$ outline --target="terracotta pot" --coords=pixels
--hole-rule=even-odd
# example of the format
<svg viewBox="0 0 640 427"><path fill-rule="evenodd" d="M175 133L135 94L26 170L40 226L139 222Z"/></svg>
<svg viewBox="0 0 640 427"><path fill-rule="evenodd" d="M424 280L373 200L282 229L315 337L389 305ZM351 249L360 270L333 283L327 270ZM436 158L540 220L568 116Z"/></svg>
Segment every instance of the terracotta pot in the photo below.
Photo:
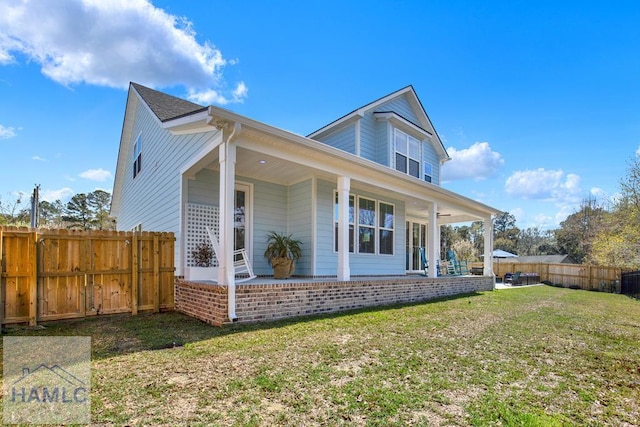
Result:
<svg viewBox="0 0 640 427"><path fill-rule="evenodd" d="M289 277L293 274L294 270L294 263L292 259L286 258L277 258L272 260L272 266L274 270L274 279L285 279Z"/></svg>

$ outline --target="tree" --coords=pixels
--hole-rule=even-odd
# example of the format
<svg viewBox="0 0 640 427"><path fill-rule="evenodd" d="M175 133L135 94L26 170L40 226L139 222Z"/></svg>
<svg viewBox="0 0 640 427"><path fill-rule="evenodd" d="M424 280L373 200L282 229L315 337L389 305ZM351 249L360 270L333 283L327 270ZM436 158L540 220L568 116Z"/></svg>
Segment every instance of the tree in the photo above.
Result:
<svg viewBox="0 0 640 427"><path fill-rule="evenodd" d="M494 248L504 250L510 252L517 253L518 236L520 231L516 225L516 220L514 216L507 212L504 212L494 218L493 222L494 232Z"/></svg>
<svg viewBox="0 0 640 427"><path fill-rule="evenodd" d="M452 247L456 255L456 258L460 261L465 261L469 262L474 261L477 259L474 246L472 242L468 240L458 240Z"/></svg>
<svg viewBox="0 0 640 427"><path fill-rule="evenodd" d="M30 222L30 217L29 208L23 203L24 193L17 193L16 197L12 200L4 201L0 198L0 225L28 226Z"/></svg>
<svg viewBox="0 0 640 427"><path fill-rule="evenodd" d="M91 209L89 205L87 194L81 193L73 196L71 200L67 203L63 220L69 223L68 228L80 228L84 230L87 230L91 228L91 224L93 217Z"/></svg>
<svg viewBox="0 0 640 427"><path fill-rule="evenodd" d="M560 228L555 231L555 235L560 252L568 254L578 263L582 263L590 260L592 244L596 236L603 230L605 217L607 214L606 210L601 206L595 198L591 197L584 200L583 201L579 210L567 217L564 221L560 223Z"/></svg>
<svg viewBox="0 0 640 427"><path fill-rule="evenodd" d="M57 200L52 203L43 200L39 202L40 225L44 227L53 228L58 228L62 227L63 223L63 214L65 207L61 201Z"/></svg>
<svg viewBox="0 0 640 427"><path fill-rule="evenodd" d="M620 182L621 191L620 196L609 213L605 216L602 228L598 231L593 240L591 259L594 263L625 268L640 268L640 156L636 156L628 165L627 175Z"/></svg>
<svg viewBox="0 0 640 427"><path fill-rule="evenodd" d="M111 200L111 194L102 190L97 190L87 195L87 203L91 210L93 215L92 223L98 230L113 229L113 221L109 216L109 211Z"/></svg>

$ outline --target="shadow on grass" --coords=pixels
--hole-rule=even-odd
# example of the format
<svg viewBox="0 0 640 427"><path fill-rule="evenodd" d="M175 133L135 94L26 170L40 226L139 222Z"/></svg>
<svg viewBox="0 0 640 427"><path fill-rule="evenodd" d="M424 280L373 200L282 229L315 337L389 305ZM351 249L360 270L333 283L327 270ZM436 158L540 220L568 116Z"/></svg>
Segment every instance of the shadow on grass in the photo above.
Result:
<svg viewBox="0 0 640 427"><path fill-rule="evenodd" d="M336 319L361 314L382 312L398 309L480 296L482 293L474 292L421 301L377 306L346 310L338 312L308 315L255 323L228 324L221 327L216 327L176 311L156 313L141 313L135 316L127 314L106 315L80 319L62 320L54 322L43 322L35 327L20 325L6 326L3 330L3 335L14 336L92 336L92 359L103 359L138 352L180 348L187 344L252 331L269 330L326 319Z"/></svg>

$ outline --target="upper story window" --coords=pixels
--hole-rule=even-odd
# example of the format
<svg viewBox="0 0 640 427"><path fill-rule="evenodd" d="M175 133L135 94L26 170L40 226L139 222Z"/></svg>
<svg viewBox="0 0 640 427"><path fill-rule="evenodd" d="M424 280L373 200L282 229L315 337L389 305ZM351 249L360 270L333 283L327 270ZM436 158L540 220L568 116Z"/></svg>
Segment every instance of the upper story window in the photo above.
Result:
<svg viewBox="0 0 640 427"><path fill-rule="evenodd" d="M142 135L140 134L136 140L134 144L133 167L133 179L141 172L142 155L141 150L142 152Z"/></svg>
<svg viewBox="0 0 640 427"><path fill-rule="evenodd" d="M432 165L429 163L425 162L424 165L424 180L427 182L432 182Z"/></svg>
<svg viewBox="0 0 640 427"><path fill-rule="evenodd" d="M420 178L420 141L396 128L394 132L395 162L395 169L401 172L406 173L417 178Z"/></svg>

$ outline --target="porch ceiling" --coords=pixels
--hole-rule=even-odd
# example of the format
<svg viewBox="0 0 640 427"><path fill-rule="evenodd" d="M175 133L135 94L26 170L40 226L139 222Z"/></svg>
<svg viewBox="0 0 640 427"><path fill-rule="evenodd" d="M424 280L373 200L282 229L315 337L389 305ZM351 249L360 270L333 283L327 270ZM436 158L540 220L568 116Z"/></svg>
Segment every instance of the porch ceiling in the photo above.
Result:
<svg viewBox="0 0 640 427"><path fill-rule="evenodd" d="M314 168L285 159L242 147L237 147L236 175L281 185L288 186L309 179L313 177L331 182L336 182L338 176L330 171ZM352 189L365 191L404 201L407 216L418 219L427 219L428 205L428 199L419 197L407 196L391 190L360 181L353 180ZM438 207L438 223L443 224L473 221L481 219L481 217L472 215L462 209L440 203ZM211 162L205 167L218 172L219 168L217 149L215 155L210 157Z"/></svg>

